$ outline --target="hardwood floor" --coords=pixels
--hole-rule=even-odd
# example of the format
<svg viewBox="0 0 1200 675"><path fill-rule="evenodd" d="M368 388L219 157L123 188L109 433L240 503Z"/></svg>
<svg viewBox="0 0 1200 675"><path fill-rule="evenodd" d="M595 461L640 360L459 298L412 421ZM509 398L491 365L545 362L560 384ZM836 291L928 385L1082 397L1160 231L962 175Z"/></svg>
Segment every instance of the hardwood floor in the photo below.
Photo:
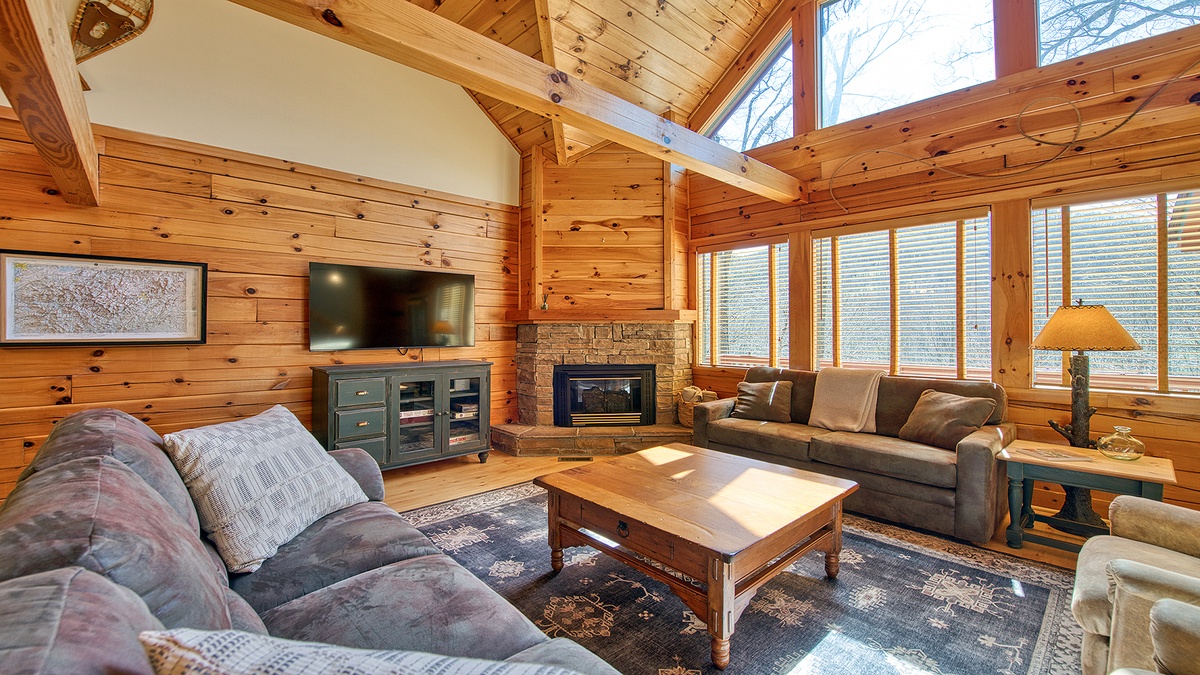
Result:
<svg viewBox="0 0 1200 675"><path fill-rule="evenodd" d="M529 481L538 476L569 469L580 465L580 461L561 461L559 457L513 456L502 452L492 451L487 462L481 465L475 455L448 459L384 472L387 504L401 512ZM1006 519L986 548L991 550L1074 570L1077 555L1040 544L1026 542L1021 550L1009 548L1005 542L1004 529L1008 524ZM1044 523L1036 523L1035 532L1079 544L1083 539L1050 529ZM606 461L607 457L597 456L590 461Z"/></svg>

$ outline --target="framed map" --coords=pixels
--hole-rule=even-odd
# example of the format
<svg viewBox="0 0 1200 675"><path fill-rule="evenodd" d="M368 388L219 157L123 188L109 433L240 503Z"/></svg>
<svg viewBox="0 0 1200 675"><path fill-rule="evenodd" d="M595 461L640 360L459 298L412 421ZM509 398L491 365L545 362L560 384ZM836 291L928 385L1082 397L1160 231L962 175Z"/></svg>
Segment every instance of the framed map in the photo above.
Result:
<svg viewBox="0 0 1200 675"><path fill-rule="evenodd" d="M205 327L207 264L0 250L0 346L98 344L203 344L206 337Z"/></svg>

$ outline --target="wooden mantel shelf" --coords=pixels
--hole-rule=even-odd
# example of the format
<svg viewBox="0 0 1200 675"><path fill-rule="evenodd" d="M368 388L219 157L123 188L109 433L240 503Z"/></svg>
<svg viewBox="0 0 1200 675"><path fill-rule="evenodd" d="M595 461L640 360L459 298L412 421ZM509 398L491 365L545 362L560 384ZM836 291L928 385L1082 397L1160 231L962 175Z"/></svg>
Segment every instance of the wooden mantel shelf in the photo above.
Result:
<svg viewBox="0 0 1200 675"><path fill-rule="evenodd" d="M505 320L515 323L566 323L617 322L640 323L684 321L682 322L695 322L699 316L697 310L676 310L660 309L636 310L556 309L544 310L538 309L508 310L505 315Z"/></svg>

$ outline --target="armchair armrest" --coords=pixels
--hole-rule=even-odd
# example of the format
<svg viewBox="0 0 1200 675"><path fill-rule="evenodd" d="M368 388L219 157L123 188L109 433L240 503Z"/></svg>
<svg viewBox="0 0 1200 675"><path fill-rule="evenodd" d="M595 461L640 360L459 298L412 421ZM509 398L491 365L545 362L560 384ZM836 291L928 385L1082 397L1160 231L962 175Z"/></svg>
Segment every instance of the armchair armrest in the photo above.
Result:
<svg viewBox="0 0 1200 675"><path fill-rule="evenodd" d="M983 426L960 441L956 447L957 479L955 504L955 536L975 542L986 542L990 540L996 528L1006 512L1006 496L1003 463L997 458L1002 449L1015 439L1015 424L1007 421L997 425Z"/></svg>
<svg viewBox="0 0 1200 675"><path fill-rule="evenodd" d="M385 493L381 470L375 459L364 450L356 448L337 449L328 452L348 474L357 481L370 501L382 501Z"/></svg>
<svg viewBox="0 0 1200 675"><path fill-rule="evenodd" d="M1109 598L1113 605L1108 670L1125 667L1133 668L1154 669L1154 647L1151 640L1152 610L1156 603L1165 598L1200 605L1200 579L1130 560L1118 559L1109 562L1106 568L1109 584Z"/></svg>
<svg viewBox="0 0 1200 675"><path fill-rule="evenodd" d="M1138 497L1123 495L1115 498L1109 507L1112 535L1141 542L1200 558L1200 512L1187 508Z"/></svg>
<svg viewBox="0 0 1200 675"><path fill-rule="evenodd" d="M707 426L710 421L729 417L734 409L734 405L737 399L732 397L698 404L693 408L693 444L699 447L707 448L709 444Z"/></svg>
<svg viewBox="0 0 1200 675"><path fill-rule="evenodd" d="M1200 662L1197 658L1196 646L1200 641L1200 606L1171 599L1163 599L1156 602L1150 612L1150 629L1154 652L1154 660L1161 672L1168 672L1174 675L1200 675Z"/></svg>

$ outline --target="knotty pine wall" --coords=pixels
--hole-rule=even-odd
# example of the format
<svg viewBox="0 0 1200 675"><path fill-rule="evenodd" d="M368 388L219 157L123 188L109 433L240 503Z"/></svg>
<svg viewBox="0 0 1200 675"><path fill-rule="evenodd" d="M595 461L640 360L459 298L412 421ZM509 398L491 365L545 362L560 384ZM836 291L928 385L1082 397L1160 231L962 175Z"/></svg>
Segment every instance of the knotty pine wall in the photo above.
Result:
<svg viewBox="0 0 1200 675"><path fill-rule="evenodd" d="M311 423L311 365L481 358L492 361L492 422L515 420L515 327L503 321L505 312L517 306L517 208L240 153L105 128L97 130L101 153L101 208L66 205L17 121L0 118L0 249L208 262L208 344L199 346L54 347L0 349L0 500L58 420L74 410L109 406L134 414L161 433L253 415L277 403L290 408L306 425ZM310 260L473 273L477 279L475 348L341 352L307 351L307 266Z"/></svg>
<svg viewBox="0 0 1200 675"><path fill-rule="evenodd" d="M991 207L993 228L993 380L1005 386L1010 398L1009 414L1024 439L1063 442L1045 421L1070 419L1069 392L1031 388L1029 211L1031 198L1147 186L1145 193L1200 185L1200 30L1197 26L1001 79L777 143L748 153L803 180L810 202L784 206L696 175L690 175L692 246L790 233L806 247L814 229L982 206ZM1092 404L1099 409L1090 423L1096 437L1124 423L1147 443L1149 454L1172 458L1180 485L1165 487L1165 500L1200 509L1200 397L1092 392ZM1076 115L1059 97L1077 105L1085 125L1062 157L1046 164L1060 149L1020 137L1016 115L1032 103L1022 121L1026 130L1064 143L1073 137ZM725 368L695 368L696 384L729 394L744 371ZM1060 489L1039 484L1037 503L1048 506L1060 503ZM793 344L792 364L807 364L812 356ZM1165 89L1127 124L1121 121L1165 85ZM791 332L810 331L806 318ZM1108 508L1097 494L1097 511ZM930 165L953 168L955 175Z"/></svg>
<svg viewBox="0 0 1200 675"><path fill-rule="evenodd" d="M521 309L539 309L545 296L550 311L684 309L687 302L687 193L683 170L655 158L609 143L563 166L555 161L551 152L539 146L522 156Z"/></svg>

